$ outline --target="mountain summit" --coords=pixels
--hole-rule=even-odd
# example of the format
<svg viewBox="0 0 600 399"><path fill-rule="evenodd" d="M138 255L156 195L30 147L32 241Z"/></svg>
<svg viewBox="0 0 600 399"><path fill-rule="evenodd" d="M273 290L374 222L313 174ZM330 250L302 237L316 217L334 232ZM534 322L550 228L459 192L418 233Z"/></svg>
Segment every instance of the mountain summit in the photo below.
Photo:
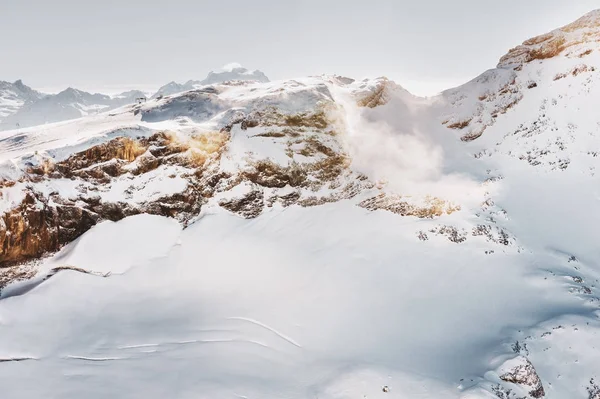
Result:
<svg viewBox="0 0 600 399"><path fill-rule="evenodd" d="M269 80L265 74L258 70L251 71L237 63L231 63L222 67L221 71L213 71L209 72L207 77L203 80L190 80L184 84L180 84L175 82L171 82L159 88L153 97L170 95L189 90L192 90L206 85L222 83L230 81L269 82Z"/></svg>
<svg viewBox="0 0 600 399"><path fill-rule="evenodd" d="M0 122L5 118L15 113L23 106L41 99L44 95L24 84L22 80L18 80L13 83L10 82L0 81Z"/></svg>
<svg viewBox="0 0 600 399"><path fill-rule="evenodd" d="M221 71L217 72L211 71L205 79L200 82L201 84L205 85L225 82L234 80L245 81L269 82L269 80L265 74L258 70L249 71L249 70L236 63L224 65Z"/></svg>

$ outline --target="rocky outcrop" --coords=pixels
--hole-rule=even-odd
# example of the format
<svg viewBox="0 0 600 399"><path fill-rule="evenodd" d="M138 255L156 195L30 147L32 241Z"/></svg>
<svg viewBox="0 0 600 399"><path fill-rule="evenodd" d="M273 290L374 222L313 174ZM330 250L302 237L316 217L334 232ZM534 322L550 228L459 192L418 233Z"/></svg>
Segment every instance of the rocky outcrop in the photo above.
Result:
<svg viewBox="0 0 600 399"><path fill-rule="evenodd" d="M506 363L506 365L509 369L500 375L500 379L506 382L518 385L524 388L528 391L528 395L532 398L538 399L545 397L545 392L540 378L531 362L526 357L518 357Z"/></svg>
<svg viewBox="0 0 600 399"><path fill-rule="evenodd" d="M212 193L210 184L211 172L210 166L217 160L227 139L227 134L215 133L195 134L180 141L174 133L160 132L148 138L133 139L126 137L119 137L72 155L66 159L55 164L47 160L36 166L30 166L21 180L32 182L25 189L24 198L20 204L0 216L0 268L30 260L58 250L64 245L74 240L102 220L117 221L125 217L142 213L154 214L175 218L184 223L199 214L202 205ZM119 178L133 179L140 175L142 184L150 182L143 179L145 175L161 166L178 168L179 178L187 182L182 191L147 198L143 197L138 201L127 200L127 189L120 201L108 200L102 196L104 192L110 191ZM69 179L79 183L77 194L64 198L60 192L45 194L33 188L55 179ZM133 195L137 188L132 188L128 195Z"/></svg>
<svg viewBox="0 0 600 399"><path fill-rule="evenodd" d="M28 192L20 205L1 217L0 242L2 249L0 256L0 265L9 265L29 259L38 257L48 252L57 250L63 245L74 240L98 222L99 217L89 211L76 206L66 205L50 205L48 199L36 192Z"/></svg>
<svg viewBox="0 0 600 399"><path fill-rule="evenodd" d="M580 74L588 72L595 72L596 70L594 66L590 66L583 64L581 64L576 66L567 72L560 73L556 75L555 76L553 80L556 81L565 78L569 76L577 76Z"/></svg>
<svg viewBox="0 0 600 399"><path fill-rule="evenodd" d="M264 198L262 190L253 190L241 197L228 200L223 200L219 202L220 206L247 219L251 219L257 217L262 211L264 207Z"/></svg>
<svg viewBox="0 0 600 399"><path fill-rule="evenodd" d="M455 205L441 199L433 197L426 197L422 203L415 204L397 195L390 195L383 193L375 197L369 198L357 204L361 207L370 210L384 210L398 214L402 216L415 216L421 218L430 218L439 217L445 214L451 214L461 209L460 206Z"/></svg>
<svg viewBox="0 0 600 399"><path fill-rule="evenodd" d="M551 32L526 40L523 44L512 49L499 60L498 68L511 68L519 70L525 64L536 60L540 60L557 57L563 54L570 55L567 49L576 49L575 54L578 57L584 56L590 53L593 49L586 46L591 44L600 42L600 10L591 12L574 22Z"/></svg>
<svg viewBox="0 0 600 399"><path fill-rule="evenodd" d="M390 91L392 88L393 83L386 78L381 78L379 83L373 88L367 94L362 96L358 101L358 105L362 107L374 108L378 106L384 105L389 102L390 98Z"/></svg>

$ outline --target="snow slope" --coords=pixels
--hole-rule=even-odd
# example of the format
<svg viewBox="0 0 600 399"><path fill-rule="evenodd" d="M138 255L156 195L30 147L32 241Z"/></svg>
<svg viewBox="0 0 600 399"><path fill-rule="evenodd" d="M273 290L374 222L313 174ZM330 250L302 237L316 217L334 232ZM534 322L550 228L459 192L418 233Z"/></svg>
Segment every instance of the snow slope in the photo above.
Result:
<svg viewBox="0 0 600 399"><path fill-rule="evenodd" d="M600 234L598 155L600 150L599 83L598 11L512 51L497 66L472 81L432 98L417 98L385 78L358 81L333 75L274 82L215 83L72 121L5 132L0 135L1 229L3 244L0 301L0 374L3 397L122 398L394 398L600 398L599 248L595 240ZM18 253L12 245L20 234L27 253ZM60 238L76 229L60 246L42 237ZM32 256L38 248L48 243L44 256ZM36 227L38 218L58 225Z"/></svg>

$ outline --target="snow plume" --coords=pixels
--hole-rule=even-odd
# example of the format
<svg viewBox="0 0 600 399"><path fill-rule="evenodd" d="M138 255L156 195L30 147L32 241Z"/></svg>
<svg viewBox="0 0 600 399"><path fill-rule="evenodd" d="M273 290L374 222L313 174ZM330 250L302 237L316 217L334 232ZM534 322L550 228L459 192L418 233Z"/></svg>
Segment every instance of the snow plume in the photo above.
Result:
<svg viewBox="0 0 600 399"><path fill-rule="evenodd" d="M373 109L358 106L354 97L339 92L335 94L337 104L341 105L342 119L346 148L352 159L353 168L365 174L375 181L383 182L391 190L403 196L421 197L432 196L463 204L473 201L480 202L483 196L484 190L481 185L467 176L457 173L444 173L445 160L443 148L421 131L418 112L405 103L400 104L401 99L393 99L390 103Z"/></svg>

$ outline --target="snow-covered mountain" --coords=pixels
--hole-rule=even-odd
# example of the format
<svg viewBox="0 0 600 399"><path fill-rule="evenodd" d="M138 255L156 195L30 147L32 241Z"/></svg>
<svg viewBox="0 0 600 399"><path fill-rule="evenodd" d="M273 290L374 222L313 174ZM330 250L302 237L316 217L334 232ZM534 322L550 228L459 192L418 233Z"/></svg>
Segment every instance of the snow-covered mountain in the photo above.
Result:
<svg viewBox="0 0 600 399"><path fill-rule="evenodd" d="M4 81L0 81L0 122L5 118L13 114L26 104L34 102L43 97L43 94L36 91L25 85L20 79L12 83Z"/></svg>
<svg viewBox="0 0 600 399"><path fill-rule="evenodd" d="M525 42L503 56L497 66L463 85L431 98L418 98L386 78L355 80L335 75L271 82L224 80L65 122L0 133L0 371L3 395L10 398L50 396L65 398L143 397L378 398L600 398L600 261L600 177L595 173L600 161L600 74L600 11L596 11L567 26Z"/></svg>
<svg viewBox="0 0 600 399"><path fill-rule="evenodd" d="M159 88L157 92L153 96L154 99L160 96L170 95L187 91L197 89L203 86L227 82L239 81L244 82L244 81L261 82L269 82L269 80L265 74L258 70L251 71L236 63L232 63L224 66L220 71L211 71L205 79L201 80L190 80L182 84L174 82L171 82Z"/></svg>
<svg viewBox="0 0 600 399"><path fill-rule="evenodd" d="M52 95L39 95L29 101L25 101L14 108L14 112L8 114L0 120L0 130L14 129L15 126L24 127L34 126L67 120L80 118L84 116L105 111L136 102L136 99L146 97L142 91L130 91L113 97L99 93L93 94L72 88L68 88L63 91ZM40 94L32 90L33 94Z"/></svg>
<svg viewBox="0 0 600 399"><path fill-rule="evenodd" d="M136 103L138 99L146 99L145 93L138 90L132 90L113 96L98 93L94 94L72 88L68 88L57 94L42 94L28 87L19 80L14 83L0 82L0 131L9 130L20 127L28 127L80 118L88 115L108 111L129 104ZM207 85L228 82L232 84L236 82L270 82L263 72L257 70L251 71L237 64L230 64L223 67L221 71L215 72L210 72L204 80L191 80L183 84L171 82L161 87L151 98L155 98L200 88Z"/></svg>

